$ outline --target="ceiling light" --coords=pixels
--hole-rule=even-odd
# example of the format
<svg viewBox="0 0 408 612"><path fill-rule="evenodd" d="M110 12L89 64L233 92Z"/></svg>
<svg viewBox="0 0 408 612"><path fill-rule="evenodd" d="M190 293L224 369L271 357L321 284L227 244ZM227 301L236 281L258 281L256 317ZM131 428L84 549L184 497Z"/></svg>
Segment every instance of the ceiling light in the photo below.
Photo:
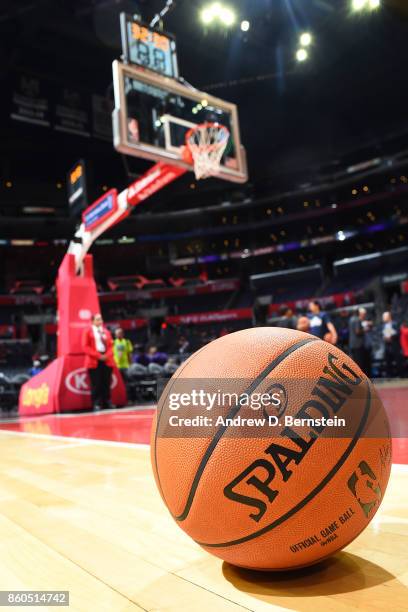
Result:
<svg viewBox="0 0 408 612"><path fill-rule="evenodd" d="M213 21L214 17L214 15L211 9L212 8L206 8L202 10L201 15L201 20L204 24L208 25L209 24Z"/></svg>
<svg viewBox="0 0 408 612"><path fill-rule="evenodd" d="M214 16L219 16L222 9L222 7L220 3L218 2L216 2L211 5L210 9L212 12Z"/></svg>
<svg viewBox="0 0 408 612"><path fill-rule="evenodd" d="M298 49L296 53L296 58L298 62L303 62L308 59L309 55L307 51L306 50L302 48L303 49Z"/></svg>
<svg viewBox="0 0 408 612"><path fill-rule="evenodd" d="M228 6L224 5L219 2L216 2L203 8L201 12L201 21L206 25L212 24L216 19L224 25L228 27L234 24L236 20L236 15L232 8Z"/></svg>
<svg viewBox="0 0 408 612"><path fill-rule="evenodd" d="M244 32L248 32L250 28L250 22L246 20L245 20L241 22L241 30Z"/></svg>
<svg viewBox="0 0 408 612"><path fill-rule="evenodd" d="M312 37L311 33L307 32L305 32L301 34L300 39L300 45L304 47L310 46L312 42Z"/></svg>
<svg viewBox="0 0 408 612"><path fill-rule="evenodd" d="M367 4L367 0L352 0L352 9L355 11L359 11L363 10L366 6Z"/></svg>
<svg viewBox="0 0 408 612"><path fill-rule="evenodd" d="M230 26L234 24L236 17L234 11L228 7L221 7L219 14L220 19L226 26Z"/></svg>

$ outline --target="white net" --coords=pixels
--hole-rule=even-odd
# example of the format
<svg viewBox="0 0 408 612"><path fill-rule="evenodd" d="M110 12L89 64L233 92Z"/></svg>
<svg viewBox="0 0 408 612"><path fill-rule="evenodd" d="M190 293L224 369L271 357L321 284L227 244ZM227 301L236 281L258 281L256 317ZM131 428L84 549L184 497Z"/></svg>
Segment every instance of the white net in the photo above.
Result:
<svg viewBox="0 0 408 612"><path fill-rule="evenodd" d="M197 179L202 179L217 175L219 170L222 158L230 138L230 132L225 126L215 123L206 123L197 126L188 132L186 138L186 143L192 155L194 164L195 175Z"/></svg>

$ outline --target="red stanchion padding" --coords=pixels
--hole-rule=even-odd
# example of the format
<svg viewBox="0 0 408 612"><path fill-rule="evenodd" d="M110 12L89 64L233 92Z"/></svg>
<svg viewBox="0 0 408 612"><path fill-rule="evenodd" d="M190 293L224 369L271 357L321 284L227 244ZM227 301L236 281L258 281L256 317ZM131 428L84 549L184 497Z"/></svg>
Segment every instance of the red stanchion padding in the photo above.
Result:
<svg viewBox="0 0 408 612"><path fill-rule="evenodd" d="M57 412L59 386L61 377L61 371L63 367L64 359L60 358L55 360L41 372L32 378L21 387L19 398L19 416L29 416L41 414L48 414Z"/></svg>
<svg viewBox="0 0 408 612"><path fill-rule="evenodd" d="M57 359L38 375L34 377L22 387L19 399L19 413L23 416L80 410L91 408L91 399L88 376L84 367L85 357L82 346L83 331L91 324L92 315L101 311L93 272L93 258L88 254L83 257L80 274L76 273L77 262L74 253L67 253L64 258L58 272L57 282L58 320ZM86 214L94 214L88 230L96 230L100 222L110 222L103 228L98 228L104 230L128 216L130 208L137 205L185 173L187 169L174 167L168 164L158 163L126 190L126 205L123 210L119 209L117 191L113 190L98 201L85 212L84 226L86 230ZM126 405L126 389L122 378L118 370L114 370L113 377L111 402L117 406ZM95 219L103 213L102 218ZM93 240L98 235L94 233Z"/></svg>
<svg viewBox="0 0 408 612"><path fill-rule="evenodd" d="M58 321L58 357L42 372L23 385L19 399L19 415L28 416L92 409L88 372L84 369L85 357L82 346L82 336L84 331L91 323L92 315L100 311L97 289L93 274L93 258L89 255L85 256L82 275L75 274L75 256L67 253L60 267L57 279ZM115 369L112 377L111 400L114 406L123 406L127 404L126 389L121 374Z"/></svg>
<svg viewBox="0 0 408 612"><path fill-rule="evenodd" d="M75 275L75 256L71 254L66 254L59 269L56 285L57 289L58 311L58 358L64 355L83 354L82 343L83 330L91 324L92 314L100 312L100 308L96 285L93 274L93 258L90 254L85 257L83 265L83 274Z"/></svg>
<svg viewBox="0 0 408 612"><path fill-rule="evenodd" d="M84 367L84 355L66 355L56 359L42 372L35 376L23 385L20 393L19 406L19 416L31 416L91 409L92 405L88 372ZM121 373L115 368L112 375L111 396L112 405L119 407L127 404L126 390Z"/></svg>
<svg viewBox="0 0 408 612"><path fill-rule="evenodd" d="M83 331L91 324L92 315L101 311L93 272L93 258L89 255L82 257L86 244L77 243L83 247L79 266L74 253L66 254L59 269L56 286L58 304L57 359L38 375L34 377L22 387L19 399L19 413L23 416L80 410L91 408L91 399L88 376L84 367L85 357L82 346ZM85 212L82 230L76 235L78 239L83 239L85 231L96 231L91 238L88 247L100 233L129 216L130 208L135 206L184 174L187 169L174 167L168 164L157 163L145 175L133 183L125 192L126 201L124 207L119 208L119 201L123 193L118 197L115 189L98 200ZM114 370L112 386L112 404L119 406L126 405L126 389L122 378L118 370ZM81 268L80 274L76 273L76 267Z"/></svg>

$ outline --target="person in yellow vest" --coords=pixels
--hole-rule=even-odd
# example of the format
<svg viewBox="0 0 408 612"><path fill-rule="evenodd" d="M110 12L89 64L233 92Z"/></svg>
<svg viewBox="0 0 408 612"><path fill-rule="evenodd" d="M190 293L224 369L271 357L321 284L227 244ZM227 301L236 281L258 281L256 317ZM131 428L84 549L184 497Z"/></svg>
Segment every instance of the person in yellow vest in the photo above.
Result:
<svg viewBox="0 0 408 612"><path fill-rule="evenodd" d="M126 375L126 372L129 367L131 363L131 357L133 350L133 346L130 340L129 340L124 337L124 333L122 329L118 328L115 332L114 349L114 356L115 362L122 375Z"/></svg>

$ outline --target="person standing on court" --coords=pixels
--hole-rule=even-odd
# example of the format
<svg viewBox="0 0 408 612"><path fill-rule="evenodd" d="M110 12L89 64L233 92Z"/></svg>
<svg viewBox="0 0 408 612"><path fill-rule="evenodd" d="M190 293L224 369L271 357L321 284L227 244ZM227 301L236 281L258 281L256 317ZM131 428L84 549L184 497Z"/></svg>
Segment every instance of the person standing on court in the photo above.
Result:
<svg viewBox="0 0 408 612"><path fill-rule="evenodd" d="M310 333L310 321L308 317L306 316L301 316L297 319L296 328L299 332L300 331L307 333Z"/></svg>
<svg viewBox="0 0 408 612"><path fill-rule="evenodd" d="M372 343L371 339L372 327L372 322L367 320L367 312L365 308L359 308L357 312L350 318L349 325L349 351L352 358L369 377L371 374L371 353Z"/></svg>
<svg viewBox="0 0 408 612"><path fill-rule="evenodd" d="M403 368L404 376L407 376L408 372L408 317L406 317L402 324L400 328L400 342L403 356L404 360Z"/></svg>
<svg viewBox="0 0 408 612"><path fill-rule="evenodd" d="M113 347L115 363L124 378L129 367L130 367L133 348L131 341L124 337L124 333L122 329L118 328L115 332L114 349Z"/></svg>
<svg viewBox="0 0 408 612"><path fill-rule="evenodd" d="M382 320L382 335L384 346L385 370L386 377L392 377L400 375L401 357L401 348L399 338L398 328L393 319L391 312L387 311L383 313Z"/></svg>
<svg viewBox="0 0 408 612"><path fill-rule="evenodd" d="M294 313L292 308L288 306L283 306L280 310L279 314L280 316L279 320L277 323L277 327L292 329L296 329L297 325L297 318Z"/></svg>
<svg viewBox="0 0 408 612"><path fill-rule="evenodd" d="M113 353L113 342L111 334L108 329L104 326L102 315L98 313L93 316L91 326L84 331L82 344L85 355L86 353L85 366L88 371L90 381L92 402L94 410L105 409L111 407L110 398L110 392L112 376L112 370L115 364Z"/></svg>
<svg viewBox="0 0 408 612"><path fill-rule="evenodd" d="M309 307L310 333L318 337L323 340L329 341L333 345L337 344L338 337L336 329L329 317L328 314L322 311L320 303L316 300L310 302Z"/></svg>

